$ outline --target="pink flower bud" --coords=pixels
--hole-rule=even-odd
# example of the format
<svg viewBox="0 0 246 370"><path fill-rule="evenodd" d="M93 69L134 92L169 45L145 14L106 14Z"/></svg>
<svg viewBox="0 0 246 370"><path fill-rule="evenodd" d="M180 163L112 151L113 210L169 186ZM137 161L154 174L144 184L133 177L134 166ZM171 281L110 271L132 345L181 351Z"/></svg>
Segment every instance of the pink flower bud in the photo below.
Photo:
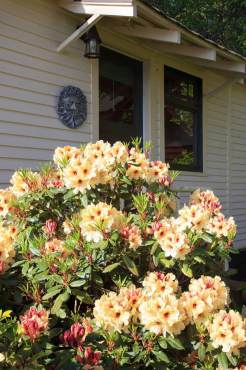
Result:
<svg viewBox="0 0 246 370"><path fill-rule="evenodd" d="M165 276L166 277L164 273L158 272L156 272L156 275L159 280L165 280Z"/></svg>
<svg viewBox="0 0 246 370"><path fill-rule="evenodd" d="M57 228L57 222L54 220L50 219L46 221L44 228L44 232L49 235L50 235L54 234Z"/></svg>
<svg viewBox="0 0 246 370"><path fill-rule="evenodd" d="M166 175L159 179L159 183L162 185L166 186L167 187L171 185L172 184L172 180L170 176Z"/></svg>
<svg viewBox="0 0 246 370"><path fill-rule="evenodd" d="M86 330L82 324L78 322L72 325L69 330L65 331L63 335L60 336L60 340L67 346L77 348L83 345L85 338L87 334Z"/></svg>
<svg viewBox="0 0 246 370"><path fill-rule="evenodd" d="M52 180L51 187L59 188L64 186L64 185L63 181L59 180L54 180L53 182Z"/></svg>
<svg viewBox="0 0 246 370"><path fill-rule="evenodd" d="M46 310L44 309L38 311L35 307L31 307L23 316L20 316L20 325L25 335L29 336L30 339L33 343L39 335L47 329L48 325L48 314Z"/></svg>
<svg viewBox="0 0 246 370"><path fill-rule="evenodd" d="M126 239L129 237L130 230L129 226L124 226L126 227L123 227L120 231L121 236Z"/></svg>

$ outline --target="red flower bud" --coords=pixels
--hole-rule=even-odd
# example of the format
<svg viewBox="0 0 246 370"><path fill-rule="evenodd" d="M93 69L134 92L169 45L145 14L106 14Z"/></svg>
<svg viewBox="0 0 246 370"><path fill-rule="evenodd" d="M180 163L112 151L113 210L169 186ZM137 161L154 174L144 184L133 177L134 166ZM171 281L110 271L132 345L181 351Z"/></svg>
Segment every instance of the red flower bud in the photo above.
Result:
<svg viewBox="0 0 246 370"><path fill-rule="evenodd" d="M54 234L57 228L57 222L54 220L50 219L46 221L44 228L44 232L49 235L50 235Z"/></svg>
<svg viewBox="0 0 246 370"><path fill-rule="evenodd" d="M63 335L60 336L60 340L67 346L76 348L80 346L84 343L86 332L84 326L78 322L72 325L69 330L65 331Z"/></svg>

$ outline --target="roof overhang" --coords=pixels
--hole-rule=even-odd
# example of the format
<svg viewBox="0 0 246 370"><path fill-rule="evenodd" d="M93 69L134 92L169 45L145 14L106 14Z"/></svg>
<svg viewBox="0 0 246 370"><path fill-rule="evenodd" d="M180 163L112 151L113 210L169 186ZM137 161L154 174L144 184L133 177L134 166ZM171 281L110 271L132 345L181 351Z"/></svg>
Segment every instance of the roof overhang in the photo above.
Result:
<svg viewBox="0 0 246 370"><path fill-rule="evenodd" d="M136 17L137 15L137 7L136 3L132 0L90 0L81 0L77 1L71 0L61 0L59 3L60 6L73 13L78 14L97 14L111 16L115 16Z"/></svg>
<svg viewBox="0 0 246 370"><path fill-rule="evenodd" d="M127 36L127 37L144 40L145 44L157 50L162 53L186 57L194 63L200 66L225 73L231 77L236 77L240 80L246 78L246 58L212 41L205 38L199 34L186 28L178 22L162 13L157 9L145 4L142 0L60 0L59 5L68 11L78 15L83 15L89 17L82 26L71 35L59 46L57 50L61 51L73 41L77 39L103 17L110 17L110 30Z"/></svg>

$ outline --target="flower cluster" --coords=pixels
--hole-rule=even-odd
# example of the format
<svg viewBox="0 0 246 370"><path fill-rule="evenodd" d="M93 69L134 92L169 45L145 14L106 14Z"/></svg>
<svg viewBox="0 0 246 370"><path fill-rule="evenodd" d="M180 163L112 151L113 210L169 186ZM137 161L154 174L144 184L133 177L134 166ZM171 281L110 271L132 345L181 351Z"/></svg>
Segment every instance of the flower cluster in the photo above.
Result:
<svg viewBox="0 0 246 370"><path fill-rule="evenodd" d="M191 196L189 205L184 205L179 211L179 216L176 218L173 217L160 220L152 225L155 237L167 257L171 257L177 259L184 259L186 255L190 253L193 249L189 240L188 234L191 232L201 234L206 232L218 238L224 237L230 240L234 238L236 233L236 227L233 217L227 218L220 212L221 206L218 199L211 191L202 191L198 188Z"/></svg>
<svg viewBox="0 0 246 370"><path fill-rule="evenodd" d="M182 228L190 230L200 232L205 229L209 221L210 216L209 212L200 205L194 204L196 205L191 205L189 206L185 205L179 212L179 218L178 220Z"/></svg>
<svg viewBox="0 0 246 370"><path fill-rule="evenodd" d="M213 313L229 304L229 290L219 276L213 278L209 276L202 276L198 279L192 279L189 286L189 291L182 293L180 298L181 304L186 312L187 316L191 322L199 323L203 321L207 318Z"/></svg>
<svg viewBox="0 0 246 370"><path fill-rule="evenodd" d="M62 240L55 238L51 240L46 242L44 246L43 251L45 255L49 256L56 253L60 256L63 257L67 254L66 247L65 249L64 243Z"/></svg>
<svg viewBox="0 0 246 370"><path fill-rule="evenodd" d="M11 185L10 190L13 195L11 196L18 198L28 193L37 192L50 188L59 188L65 185L61 179L61 175L60 172L53 169L51 169L45 173L42 174L38 172L34 172L31 170L20 170L15 172L12 177L10 181Z"/></svg>
<svg viewBox="0 0 246 370"><path fill-rule="evenodd" d="M246 346L246 321L238 312L231 310L228 312L222 310L217 313L213 315L212 322L208 324L208 331L214 348L222 347L223 352L239 354L239 349Z"/></svg>
<svg viewBox="0 0 246 370"><path fill-rule="evenodd" d="M98 242L103 239L105 235L114 230L120 230L125 220L125 218L123 214L115 208L105 203L101 202L95 205L91 204L81 211L80 215L81 223L80 221L81 232L83 236L87 241L91 241Z"/></svg>
<svg viewBox="0 0 246 370"><path fill-rule="evenodd" d="M17 229L16 227L11 225L5 226L4 225L0 223L0 274L6 272L4 271L8 270L12 263L13 263L16 252L15 251L14 244L17 233Z"/></svg>
<svg viewBox="0 0 246 370"><path fill-rule="evenodd" d="M220 203L219 198L215 196L213 192L210 190L206 190L206 191L199 189L197 189L191 196L190 200L191 204L197 204L201 205L204 209L208 211L212 214L216 214L220 211L222 207Z"/></svg>
<svg viewBox="0 0 246 370"><path fill-rule="evenodd" d="M139 313L138 308L141 296L141 289L137 288L133 285L128 288L121 288L118 295L114 292L110 292L107 294L102 295L100 299L95 301L95 304L93 312L95 318L95 322L98 327L103 327L105 331L112 332L127 332L129 328L130 323L136 321Z"/></svg>
<svg viewBox="0 0 246 370"><path fill-rule="evenodd" d="M177 280L172 273L165 274L160 272L152 272L147 275L142 283L143 288L137 288L133 285L128 288L121 288L119 294L113 292L103 295L100 299L95 302L94 314L96 325L101 326L107 331L128 332L131 322L139 322L145 329L158 335L176 335L181 333L189 323L199 323L204 322L208 319L210 315L225 307L229 302L229 290L218 276L214 277L204 276L198 279L192 279L188 292L183 292L179 298L180 288Z"/></svg>
<svg viewBox="0 0 246 370"><path fill-rule="evenodd" d="M22 196L24 194L29 192L33 192L39 190L41 187L41 177L39 173L30 171L26 172L28 173L23 173L16 171L18 172L15 172L11 179L12 188L11 189L16 197Z"/></svg>
<svg viewBox="0 0 246 370"><path fill-rule="evenodd" d="M227 219L225 217L222 213L218 213L215 217L211 218L207 226L207 230L210 234L214 234L218 237L228 237L229 239L233 239L236 233L236 226L233 217L231 217Z"/></svg>
<svg viewBox="0 0 246 370"><path fill-rule="evenodd" d="M120 233L122 237L125 241L129 247L131 249L136 250L142 243L142 237L140 228L135 225L128 225L121 228Z"/></svg>
<svg viewBox="0 0 246 370"><path fill-rule="evenodd" d="M156 182L169 187L172 181L168 173L169 166L161 161L149 161L146 154L137 148L130 148L120 142L111 145L102 141L99 141L94 144L89 143L83 148L68 147L61 148L57 148L54 155L54 161L61 170L64 182L66 187L73 189L78 192L84 192L88 189L100 184L114 184L117 180L117 174L116 170L119 165L125 167L127 177L132 180L143 180L149 183Z"/></svg>
<svg viewBox="0 0 246 370"><path fill-rule="evenodd" d="M47 330L48 326L48 314L46 310L44 309L39 310L35 307L31 307L23 316L20 316L20 329L25 335L29 337L32 342L34 342L40 335L42 333Z"/></svg>
<svg viewBox="0 0 246 370"><path fill-rule="evenodd" d="M157 226L154 235L156 239L165 253L166 257L172 257L176 259L184 259L185 255L191 252L191 246L189 245L189 241L188 237L184 231L178 220L174 218L165 219L160 222Z"/></svg>
<svg viewBox="0 0 246 370"><path fill-rule="evenodd" d="M5 217L9 214L7 213L11 213L13 209L13 207L11 203L15 200L15 197L13 193L10 189L6 188L8 189L0 189L0 216Z"/></svg>

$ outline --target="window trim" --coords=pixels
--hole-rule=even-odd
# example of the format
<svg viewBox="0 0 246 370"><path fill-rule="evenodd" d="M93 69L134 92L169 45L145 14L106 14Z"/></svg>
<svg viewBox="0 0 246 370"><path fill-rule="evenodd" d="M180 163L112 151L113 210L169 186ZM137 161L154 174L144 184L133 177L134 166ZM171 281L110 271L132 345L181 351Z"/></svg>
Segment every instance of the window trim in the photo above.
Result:
<svg viewBox="0 0 246 370"><path fill-rule="evenodd" d="M196 166L172 166L171 164L171 169L176 170L184 171L186 173L203 173L204 169L204 146L203 117L203 81L201 78L166 65L164 67L164 124L166 119L165 114L165 107L167 103L173 104L176 108L184 108L188 110L196 113L194 129L195 130L194 134L196 151ZM166 83L167 75L172 75L172 74L176 76L185 77L195 84L197 92L197 102L185 102L180 99L176 97L171 96L166 93ZM164 145L165 156L166 158L166 145ZM166 143L166 137L165 135L164 143ZM164 130L165 132L165 125Z"/></svg>

